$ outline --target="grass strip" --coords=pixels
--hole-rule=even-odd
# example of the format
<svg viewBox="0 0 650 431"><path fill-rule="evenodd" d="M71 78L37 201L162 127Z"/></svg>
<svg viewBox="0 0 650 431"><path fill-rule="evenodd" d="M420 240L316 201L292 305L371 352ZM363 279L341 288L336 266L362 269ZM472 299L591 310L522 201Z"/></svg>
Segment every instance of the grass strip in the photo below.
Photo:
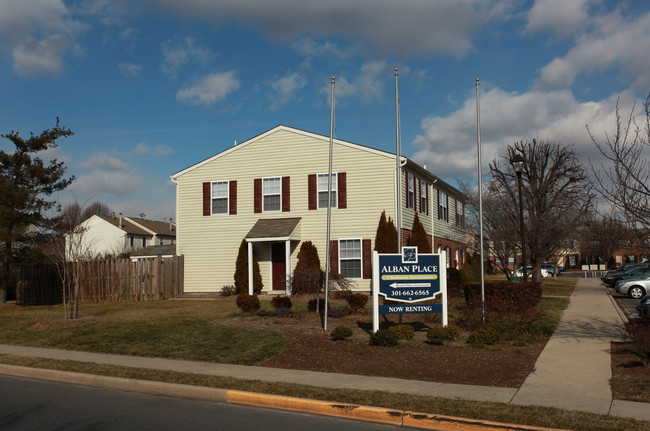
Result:
<svg viewBox="0 0 650 431"><path fill-rule="evenodd" d="M66 361L26 357L11 355L0 355L0 362L5 364L117 377L247 391L345 403L365 405L427 413L553 428L576 429L588 429L594 431L650 431L650 422L546 407L518 406L509 404L461 400L373 391L330 389L297 384L275 383L147 369L116 366L73 361Z"/></svg>

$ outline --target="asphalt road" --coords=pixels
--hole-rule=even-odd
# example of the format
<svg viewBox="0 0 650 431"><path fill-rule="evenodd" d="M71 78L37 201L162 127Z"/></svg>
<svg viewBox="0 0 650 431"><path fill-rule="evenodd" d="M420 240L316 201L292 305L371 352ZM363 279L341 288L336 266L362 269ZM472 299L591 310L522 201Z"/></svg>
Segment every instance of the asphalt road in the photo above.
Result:
<svg viewBox="0 0 650 431"><path fill-rule="evenodd" d="M246 431L256 429L268 431L307 430L350 430L359 431L382 430L405 430L403 427L347 420L328 417L230 404L205 402L132 393L53 382L0 376L0 429L4 431L23 430L85 430L89 431L112 430L221 430Z"/></svg>

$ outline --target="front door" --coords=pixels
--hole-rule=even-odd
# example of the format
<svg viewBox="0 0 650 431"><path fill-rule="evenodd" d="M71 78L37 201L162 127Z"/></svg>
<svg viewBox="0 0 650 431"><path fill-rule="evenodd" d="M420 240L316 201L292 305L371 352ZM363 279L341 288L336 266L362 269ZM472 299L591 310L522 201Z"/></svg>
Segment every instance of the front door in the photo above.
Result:
<svg viewBox="0 0 650 431"><path fill-rule="evenodd" d="M286 287L286 256L285 243L273 243L271 248L272 272L272 290L277 291L285 291Z"/></svg>

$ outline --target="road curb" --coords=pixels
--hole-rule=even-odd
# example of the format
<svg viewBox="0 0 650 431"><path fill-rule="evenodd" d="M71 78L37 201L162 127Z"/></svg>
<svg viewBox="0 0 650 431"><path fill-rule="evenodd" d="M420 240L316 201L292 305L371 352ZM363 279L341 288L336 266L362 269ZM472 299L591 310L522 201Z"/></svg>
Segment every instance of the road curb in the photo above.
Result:
<svg viewBox="0 0 650 431"><path fill-rule="evenodd" d="M155 395L186 398L205 401L223 402L227 401L227 389L213 388L181 384L103 376L81 373L0 364L0 374L66 383L78 384L82 385Z"/></svg>
<svg viewBox="0 0 650 431"><path fill-rule="evenodd" d="M317 414L357 420L444 431L494 431L499 430L516 431L567 431L564 430L509 424L439 415L342 403L330 402L283 396L172 383L104 376L73 372L0 364L0 374L12 376L74 384L162 396L178 397L203 401L224 402Z"/></svg>
<svg viewBox="0 0 650 431"><path fill-rule="evenodd" d="M557 429L544 428L522 425L508 424L486 421L423 413L350 404L321 401L284 396L263 394L230 390L227 394L228 402L233 403L303 412L343 418L383 423L402 426L445 431L495 431L499 430L538 431L564 431Z"/></svg>

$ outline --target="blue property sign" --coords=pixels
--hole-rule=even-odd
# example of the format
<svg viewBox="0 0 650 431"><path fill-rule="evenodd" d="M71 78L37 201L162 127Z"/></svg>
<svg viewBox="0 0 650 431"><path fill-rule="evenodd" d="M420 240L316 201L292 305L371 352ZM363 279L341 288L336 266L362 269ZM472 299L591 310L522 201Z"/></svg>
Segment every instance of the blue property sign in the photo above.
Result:
<svg viewBox="0 0 650 431"><path fill-rule="evenodd" d="M379 294L390 300L404 302L414 302L432 299L440 292L440 256L432 254L417 255L417 247L403 247L403 254L379 254Z"/></svg>
<svg viewBox="0 0 650 431"><path fill-rule="evenodd" d="M418 254L417 247L402 247L402 254L385 254L373 253L373 331L378 331L378 314L442 313L443 326L447 324L446 273L446 265L440 266L440 262L446 263L446 254ZM442 292L442 304L416 304L419 302L433 299ZM397 302L397 304L379 305L379 295L383 295L388 300Z"/></svg>

